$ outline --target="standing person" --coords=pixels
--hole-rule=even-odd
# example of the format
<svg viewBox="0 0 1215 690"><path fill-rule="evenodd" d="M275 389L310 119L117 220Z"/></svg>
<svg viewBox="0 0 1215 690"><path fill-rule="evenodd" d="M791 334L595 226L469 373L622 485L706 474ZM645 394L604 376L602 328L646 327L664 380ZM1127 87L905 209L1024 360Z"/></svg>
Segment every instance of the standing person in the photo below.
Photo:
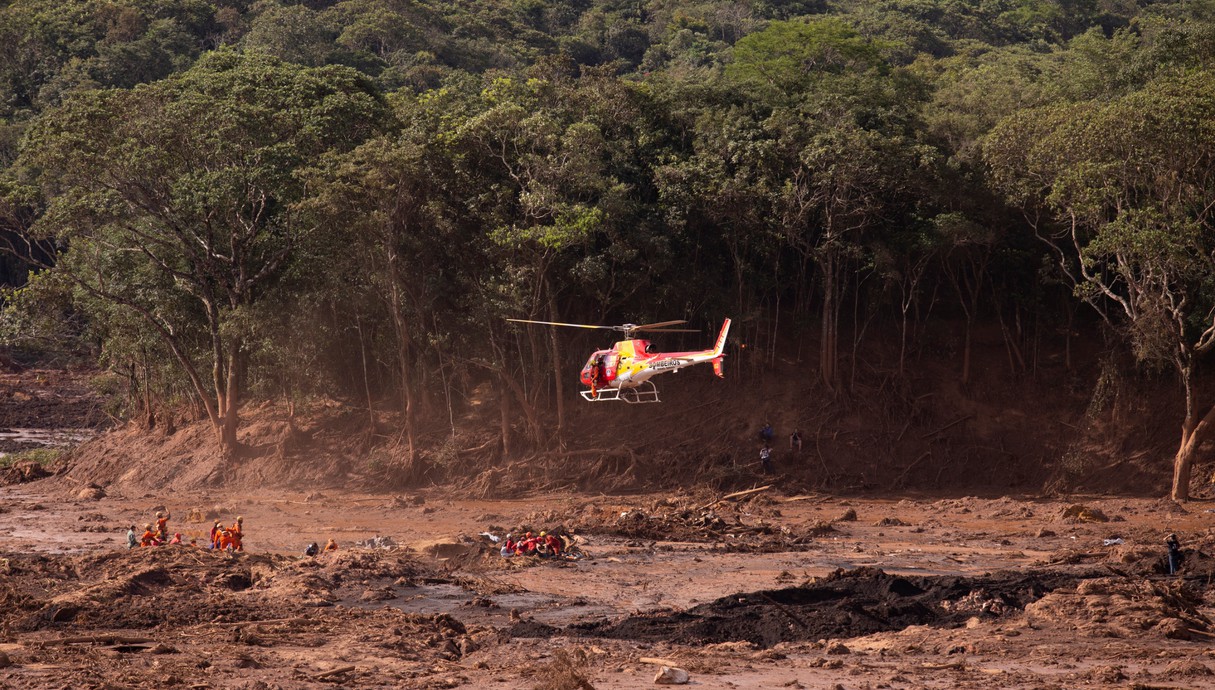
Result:
<svg viewBox="0 0 1215 690"><path fill-rule="evenodd" d="M1168 550L1167 557L1168 571L1170 575L1175 575L1180 568L1183 557L1181 552L1179 540L1175 533L1171 533L1166 538L1165 542Z"/></svg>
<svg viewBox="0 0 1215 690"><path fill-rule="evenodd" d="M219 549L219 544L220 534L222 530L221 522L217 520L210 531L210 549Z"/></svg>
<svg viewBox="0 0 1215 690"><path fill-rule="evenodd" d="M766 421L759 433L760 439L766 445L770 445L774 438L774 431L772 426Z"/></svg>
<svg viewBox="0 0 1215 690"><path fill-rule="evenodd" d="M790 451L795 455L799 455L802 448L802 440L799 429L796 429L791 433L789 442L790 444Z"/></svg>
<svg viewBox="0 0 1215 690"><path fill-rule="evenodd" d="M156 514L156 519L155 526L158 540L162 542L167 542L169 539L167 528L167 521L170 519L171 515L166 512L158 512Z"/></svg>
<svg viewBox="0 0 1215 690"><path fill-rule="evenodd" d="M139 538L136 532L136 525L131 525L127 533L127 541L128 549L136 548L139 544Z"/></svg>
<svg viewBox="0 0 1215 690"><path fill-rule="evenodd" d="M229 530L230 543L235 551L243 551L242 538L243 540L243 516L238 516Z"/></svg>
<svg viewBox="0 0 1215 690"><path fill-rule="evenodd" d="M765 442L760 451L760 460L764 473L768 474L772 473L771 456L771 447Z"/></svg>

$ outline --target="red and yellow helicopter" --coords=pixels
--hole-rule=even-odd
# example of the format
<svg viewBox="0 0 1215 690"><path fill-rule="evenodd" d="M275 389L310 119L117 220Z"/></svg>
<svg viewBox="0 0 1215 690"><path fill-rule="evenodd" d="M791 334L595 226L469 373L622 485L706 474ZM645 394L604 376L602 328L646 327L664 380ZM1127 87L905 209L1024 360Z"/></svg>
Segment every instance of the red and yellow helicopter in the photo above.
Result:
<svg viewBox="0 0 1215 690"><path fill-rule="evenodd" d="M590 325L518 319L506 319L513 322L590 329L606 329L624 333L624 339L615 343L611 349L595 351L581 370L580 381L590 389L579 391L583 398L593 402L620 400L629 403L660 402L656 385L650 379L658 374L673 372L695 364L712 363L714 372L719 377L724 378L722 365L724 348L731 321L727 317L712 349L686 352L652 352L649 340L633 338L637 332L653 333L698 332L693 330L667 328L687 323L684 319L642 325L630 324L615 326Z"/></svg>

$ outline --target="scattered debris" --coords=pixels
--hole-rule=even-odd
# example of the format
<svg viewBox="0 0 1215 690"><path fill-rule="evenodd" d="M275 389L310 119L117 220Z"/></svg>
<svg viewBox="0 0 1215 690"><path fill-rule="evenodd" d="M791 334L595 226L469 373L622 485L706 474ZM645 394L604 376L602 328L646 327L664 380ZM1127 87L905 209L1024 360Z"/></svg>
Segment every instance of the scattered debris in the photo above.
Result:
<svg viewBox="0 0 1215 690"><path fill-rule="evenodd" d="M368 539L362 540L355 543L355 547L374 549L395 550L401 547L392 537L378 535Z"/></svg>
<svg viewBox="0 0 1215 690"><path fill-rule="evenodd" d="M1083 523L1102 522L1109 522L1109 518L1099 508L1091 508L1078 503L1070 506L1063 511L1062 516L1065 522L1079 522Z"/></svg>
<svg viewBox="0 0 1215 690"><path fill-rule="evenodd" d="M686 670L676 667L662 666L655 677L653 682L656 684L687 684L689 681L689 674Z"/></svg>

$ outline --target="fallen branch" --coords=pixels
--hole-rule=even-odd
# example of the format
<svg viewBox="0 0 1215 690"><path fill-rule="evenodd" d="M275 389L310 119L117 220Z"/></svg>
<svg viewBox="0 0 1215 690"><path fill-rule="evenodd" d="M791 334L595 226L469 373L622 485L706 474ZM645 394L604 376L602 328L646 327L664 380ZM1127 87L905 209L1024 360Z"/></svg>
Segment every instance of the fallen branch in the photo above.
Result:
<svg viewBox="0 0 1215 690"><path fill-rule="evenodd" d="M321 679L353 671L357 668L353 665L347 665L312 675L314 679Z"/></svg>
<svg viewBox="0 0 1215 690"><path fill-rule="evenodd" d="M680 664L671 660L659 658L645 657L638 658L639 663L645 663L663 666L676 667Z"/></svg>
<svg viewBox="0 0 1215 690"><path fill-rule="evenodd" d="M921 462L925 459L931 456L931 451L925 451L914 461L906 467L892 485L894 487L900 486L912 469L914 469Z"/></svg>
<svg viewBox="0 0 1215 690"><path fill-rule="evenodd" d="M700 510L705 510L719 503L726 501L744 497L762 492L772 488L772 485L765 485L765 486L737 492L725 495L712 502L701 507Z"/></svg>
<svg viewBox="0 0 1215 690"><path fill-rule="evenodd" d="M766 593L761 593L761 597L766 600L804 629L809 629L810 626L786 606L778 602Z"/></svg>
<svg viewBox="0 0 1215 690"><path fill-rule="evenodd" d="M140 644L154 642L154 638L124 636L120 635L98 635L94 636L77 636L62 638L55 640L40 641L34 644L45 646L54 645L89 644L111 645L128 644Z"/></svg>
<svg viewBox="0 0 1215 690"><path fill-rule="evenodd" d="M285 624L307 622L314 622L313 619L305 617L288 618L261 620L248 620L236 622L220 622L211 624L220 627L228 627L248 625Z"/></svg>
<svg viewBox="0 0 1215 690"><path fill-rule="evenodd" d="M920 438L927 439L953 427L973 417L971 414L967 414L935 430L925 434Z"/></svg>
<svg viewBox="0 0 1215 690"><path fill-rule="evenodd" d="M948 669L957 670L963 670L967 667L964 663L958 662L953 662L951 663L922 663L919 668L927 670L944 670Z"/></svg>

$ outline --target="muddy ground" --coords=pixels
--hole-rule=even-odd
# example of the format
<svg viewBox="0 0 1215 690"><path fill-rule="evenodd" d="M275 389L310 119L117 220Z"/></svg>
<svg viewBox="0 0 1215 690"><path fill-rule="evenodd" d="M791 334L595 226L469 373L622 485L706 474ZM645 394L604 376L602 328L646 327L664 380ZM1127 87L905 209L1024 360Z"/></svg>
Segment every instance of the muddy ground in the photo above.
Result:
<svg viewBox="0 0 1215 690"><path fill-rule="evenodd" d="M72 481L59 477L0 489L0 688L210 688L381 687L649 688L663 661L686 669L698 688L1215 688L1215 597L1208 586L1215 568L1210 504L1087 496L1068 499L909 496L884 500L813 494L787 495L777 487L729 502L708 491L621 496L553 494L507 501L451 499L439 490L407 495L307 492L122 494L85 499ZM230 555L187 546L126 550L125 528L148 522L159 508L171 511L170 529L201 541L213 520L244 517L246 552ZM583 556L578 560L502 559L486 536L530 530L564 533ZM1179 577L1165 575L1163 538L1170 530L1179 533L1188 557ZM339 550L313 558L302 556L306 543L333 538Z"/></svg>

